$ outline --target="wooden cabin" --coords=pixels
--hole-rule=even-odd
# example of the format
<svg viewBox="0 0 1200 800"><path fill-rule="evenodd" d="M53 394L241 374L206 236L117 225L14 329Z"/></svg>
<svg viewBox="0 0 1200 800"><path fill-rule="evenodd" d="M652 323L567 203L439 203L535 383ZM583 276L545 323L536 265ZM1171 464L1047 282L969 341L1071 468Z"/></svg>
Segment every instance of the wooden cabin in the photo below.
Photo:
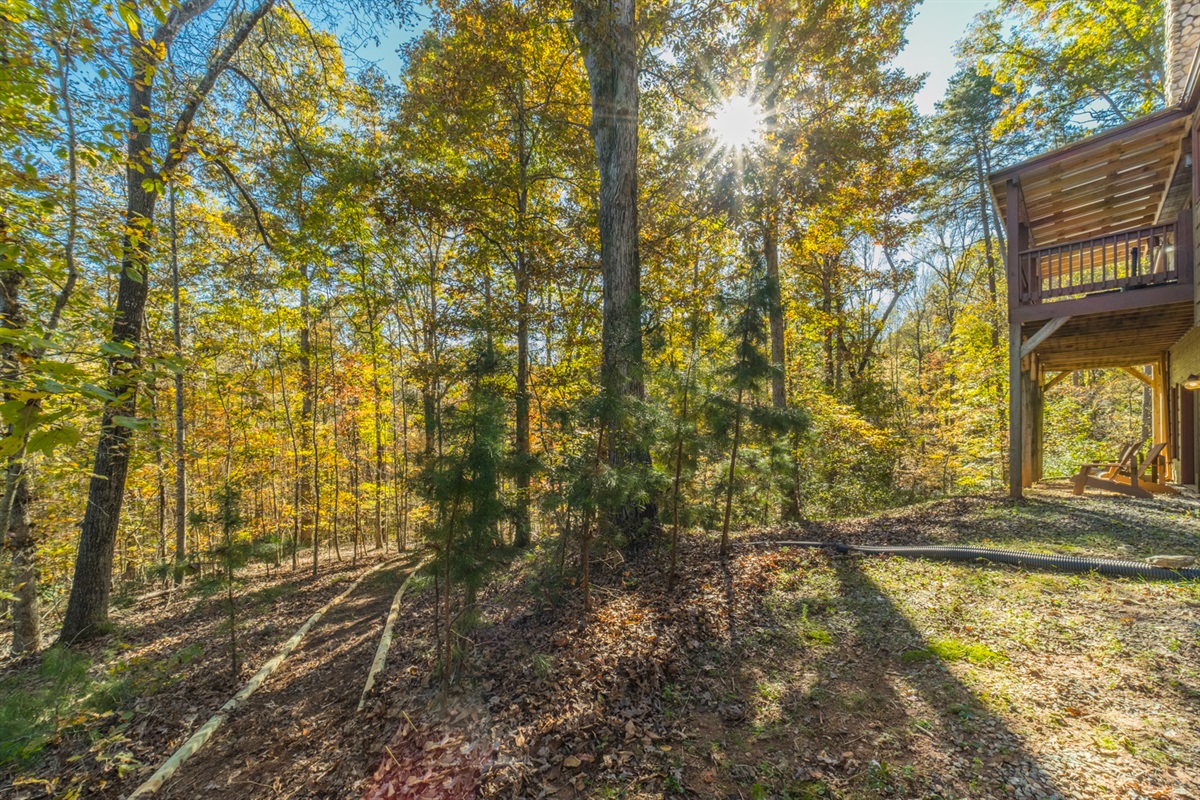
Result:
<svg viewBox="0 0 1200 800"><path fill-rule="evenodd" d="M1198 469L1197 391L1186 387L1190 377L1200 390L1200 295L1195 278L1200 200L1200 114L1200 0L1168 0L1166 14L1165 109L996 172L989 179L1006 235L1006 266L1008 286L1010 379L1010 494L1015 497L1043 476L1043 395L1076 369L1122 368L1149 384L1153 399L1152 440L1165 443L1166 481L1196 485Z"/></svg>

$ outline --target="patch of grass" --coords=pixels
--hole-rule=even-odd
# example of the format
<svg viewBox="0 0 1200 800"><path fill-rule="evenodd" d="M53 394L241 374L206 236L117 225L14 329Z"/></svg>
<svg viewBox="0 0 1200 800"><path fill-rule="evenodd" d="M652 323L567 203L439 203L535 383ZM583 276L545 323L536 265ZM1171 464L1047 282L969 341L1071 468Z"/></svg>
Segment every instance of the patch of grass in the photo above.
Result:
<svg viewBox="0 0 1200 800"><path fill-rule="evenodd" d="M850 711L857 711L871 706L876 700L870 692L857 690L846 693L841 699L841 703L843 707Z"/></svg>
<svg viewBox="0 0 1200 800"><path fill-rule="evenodd" d="M928 650L944 661L954 661L965 660L975 664L998 665L1008 660L1006 655L981 643L971 643L950 639L940 639L929 642Z"/></svg>
<svg viewBox="0 0 1200 800"><path fill-rule="evenodd" d="M820 624L810 619L810 607L807 602L801 605L801 614L799 625L804 637L808 642L823 645L832 645L833 637L829 630Z"/></svg>
<svg viewBox="0 0 1200 800"><path fill-rule="evenodd" d="M433 586L434 584L434 576L430 572L422 571L411 578L407 592L407 596L413 596Z"/></svg>
<svg viewBox="0 0 1200 800"><path fill-rule="evenodd" d="M805 635L810 641L824 645L829 645L833 643L833 636L829 631L821 627L813 627L805 631Z"/></svg>
<svg viewBox="0 0 1200 800"><path fill-rule="evenodd" d="M829 786L823 781L806 780L795 784L783 790L783 796L785 800L818 800L832 796Z"/></svg>
<svg viewBox="0 0 1200 800"><path fill-rule="evenodd" d="M78 721L71 716L90 685L89 672L91 661L85 656L61 647L55 647L45 653L37 672L11 676L0 682L0 765L12 762L25 763L32 761L61 728Z"/></svg>
<svg viewBox="0 0 1200 800"><path fill-rule="evenodd" d="M775 702L783 695L784 686L781 682L773 680L771 681L759 681L756 688L758 695L764 700L768 702Z"/></svg>
<svg viewBox="0 0 1200 800"><path fill-rule="evenodd" d="M535 675L542 679L547 679L554 673L555 661L553 657L545 654L535 654L531 662L531 666Z"/></svg>
<svg viewBox="0 0 1200 800"><path fill-rule="evenodd" d="M201 655L205 647L201 643L193 643L160 660L138 657L132 658L127 661L117 661L108 668L105 679L95 684L86 704L91 708L99 712L110 712L125 706L135 699L155 695L174 682L182 680L181 669Z"/></svg>
<svg viewBox="0 0 1200 800"><path fill-rule="evenodd" d="M902 654L901 659L903 663L907 664L920 663L928 660L934 657L934 653L928 649L921 648L906 651Z"/></svg>

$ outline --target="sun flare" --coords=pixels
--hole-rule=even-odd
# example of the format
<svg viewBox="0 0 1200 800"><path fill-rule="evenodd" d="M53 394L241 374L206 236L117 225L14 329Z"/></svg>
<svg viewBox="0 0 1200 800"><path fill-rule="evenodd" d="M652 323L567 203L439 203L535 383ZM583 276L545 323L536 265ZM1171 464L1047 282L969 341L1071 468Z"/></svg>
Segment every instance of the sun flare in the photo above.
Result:
<svg viewBox="0 0 1200 800"><path fill-rule="evenodd" d="M738 95L726 99L716 110L709 124L712 132L721 144L732 149L739 150L749 147L761 136L761 111L749 96Z"/></svg>

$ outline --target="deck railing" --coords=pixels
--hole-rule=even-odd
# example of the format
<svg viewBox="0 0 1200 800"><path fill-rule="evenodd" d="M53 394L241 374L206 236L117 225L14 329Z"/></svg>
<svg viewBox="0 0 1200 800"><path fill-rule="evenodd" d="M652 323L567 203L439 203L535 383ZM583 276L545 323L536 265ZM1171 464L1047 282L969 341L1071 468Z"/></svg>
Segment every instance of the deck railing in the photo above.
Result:
<svg viewBox="0 0 1200 800"><path fill-rule="evenodd" d="M1191 213L1185 213L1174 222L1103 235L1098 237L1027 250L1020 252L1020 277L1019 298L1022 305L1110 290L1174 282L1183 277L1191 281Z"/></svg>

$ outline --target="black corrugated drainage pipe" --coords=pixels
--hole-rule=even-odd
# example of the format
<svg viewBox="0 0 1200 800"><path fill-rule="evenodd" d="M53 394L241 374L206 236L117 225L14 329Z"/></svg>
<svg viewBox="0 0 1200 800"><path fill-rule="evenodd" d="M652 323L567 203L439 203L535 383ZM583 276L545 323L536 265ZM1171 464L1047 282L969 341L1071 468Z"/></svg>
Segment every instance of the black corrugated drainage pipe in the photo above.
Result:
<svg viewBox="0 0 1200 800"><path fill-rule="evenodd" d="M768 545L825 549L840 554L857 553L957 561L982 561L1007 564L1019 567L1048 569L1071 573L1096 573L1115 576L1141 578L1148 580L1200 580L1200 568L1168 569L1137 561L1043 554L994 548L945 546L867 546L828 542L759 540L745 543L751 545Z"/></svg>

